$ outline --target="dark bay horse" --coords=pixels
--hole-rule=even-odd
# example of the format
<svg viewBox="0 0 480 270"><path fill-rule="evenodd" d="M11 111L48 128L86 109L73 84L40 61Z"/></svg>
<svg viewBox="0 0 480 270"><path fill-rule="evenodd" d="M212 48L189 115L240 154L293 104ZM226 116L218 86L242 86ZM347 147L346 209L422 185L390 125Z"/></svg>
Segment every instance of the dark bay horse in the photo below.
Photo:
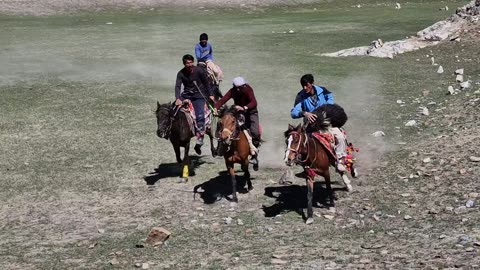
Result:
<svg viewBox="0 0 480 270"><path fill-rule="evenodd" d="M335 166L335 157L327 152L328 151L324 145L315 138L314 138L307 133L302 125L295 127L289 125L288 129L285 133L287 148L285 154L285 161L288 166L291 166L295 164L300 165L304 168L308 193L307 194L307 217L306 224L311 224L313 221L313 212L312 205L314 181L314 176L319 175L325 179L326 188L329 200L329 205L334 207L334 194L331 185L329 166ZM343 181L346 185L348 190L351 190L351 185L349 180L345 173L341 173ZM327 120L323 121L321 120L323 128L327 128L329 124Z"/></svg>
<svg viewBox="0 0 480 270"><path fill-rule="evenodd" d="M246 179L248 190L252 190L253 186L251 182L249 168L249 163L250 147L246 136L237 124L237 117L239 117L233 106L229 109L225 108L219 112L220 119L217 125L217 133L216 135L219 141L218 146L218 155L224 157L225 163L231 179L232 185L232 202L237 203L238 201L236 189L236 174L234 164L240 164L241 168L244 172L244 176Z"/></svg>
<svg viewBox="0 0 480 270"><path fill-rule="evenodd" d="M157 135L161 138L169 139L173 146L175 153L177 162L182 164L182 178L187 181L190 173L189 172L190 160L189 155L190 139L195 136L195 133L193 119L188 110L182 107L177 107L172 103L160 104L157 102L156 116L157 120ZM216 157L216 151L213 144L213 137L210 125L206 125L206 133L210 139L210 146L212 155ZM184 156L182 160L180 155L180 147L184 147Z"/></svg>

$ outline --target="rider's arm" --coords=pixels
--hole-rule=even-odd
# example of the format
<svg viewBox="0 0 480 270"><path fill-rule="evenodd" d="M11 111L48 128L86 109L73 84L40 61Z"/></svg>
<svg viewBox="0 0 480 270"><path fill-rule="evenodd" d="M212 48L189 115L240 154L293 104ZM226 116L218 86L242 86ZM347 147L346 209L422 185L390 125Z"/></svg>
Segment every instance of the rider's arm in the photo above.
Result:
<svg viewBox="0 0 480 270"><path fill-rule="evenodd" d="M303 113L304 113L302 110L302 102L298 102L291 110L291 117L294 119L303 117Z"/></svg>
<svg viewBox="0 0 480 270"><path fill-rule="evenodd" d="M324 95L327 104L334 104L334 100L333 93L329 92L329 93Z"/></svg>
<svg viewBox="0 0 480 270"><path fill-rule="evenodd" d="M215 109L217 109L217 110L229 100L232 96L232 94L233 88L229 90L228 90L226 94L219 100L215 103Z"/></svg>
<svg viewBox="0 0 480 270"><path fill-rule="evenodd" d="M178 71L175 85L175 98L178 99L180 98L181 92L182 78L182 74L183 73L179 72Z"/></svg>
<svg viewBox="0 0 480 270"><path fill-rule="evenodd" d="M201 51L200 44L197 43L195 46L195 54L198 62L201 59L202 55L201 56Z"/></svg>

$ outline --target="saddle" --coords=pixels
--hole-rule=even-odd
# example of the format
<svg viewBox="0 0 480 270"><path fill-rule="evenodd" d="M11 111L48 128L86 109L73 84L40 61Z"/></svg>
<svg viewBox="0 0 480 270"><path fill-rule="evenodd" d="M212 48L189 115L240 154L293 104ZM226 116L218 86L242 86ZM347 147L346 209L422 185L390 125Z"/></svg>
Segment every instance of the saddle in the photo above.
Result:
<svg viewBox="0 0 480 270"><path fill-rule="evenodd" d="M333 135L329 133L319 132L314 132L310 135L314 138L320 143L324 146L330 161L333 165L336 161L336 156L334 148L335 146L335 139Z"/></svg>
<svg viewBox="0 0 480 270"><path fill-rule="evenodd" d="M192 103L190 102L189 101L186 108L182 108L182 111L186 112L190 117L191 118L186 118L189 120L189 124L193 134L195 135L197 130L198 130L198 127L196 123L196 117L194 108ZM212 113L208 107L206 103L204 107L205 123L205 130L210 129L212 123L211 122L211 117L210 117Z"/></svg>

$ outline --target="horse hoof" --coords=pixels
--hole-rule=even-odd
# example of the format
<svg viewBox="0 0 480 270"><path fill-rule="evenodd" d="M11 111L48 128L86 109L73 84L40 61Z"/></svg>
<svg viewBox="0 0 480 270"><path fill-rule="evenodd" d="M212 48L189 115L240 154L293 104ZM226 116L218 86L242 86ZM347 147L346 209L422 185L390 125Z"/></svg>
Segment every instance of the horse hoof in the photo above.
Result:
<svg viewBox="0 0 480 270"><path fill-rule="evenodd" d="M314 218L308 218L305 223L306 223L306 225L312 224L314 220L312 219Z"/></svg>
<svg viewBox="0 0 480 270"><path fill-rule="evenodd" d="M358 178L359 176L359 174L357 168L353 168L351 171L351 174L353 178Z"/></svg>
<svg viewBox="0 0 480 270"><path fill-rule="evenodd" d="M253 169L254 171L258 171L259 167L258 162L257 164L253 164Z"/></svg>
<svg viewBox="0 0 480 270"><path fill-rule="evenodd" d="M196 144L194 148L195 151L197 155L201 155L202 153L201 149L201 145L197 144Z"/></svg>

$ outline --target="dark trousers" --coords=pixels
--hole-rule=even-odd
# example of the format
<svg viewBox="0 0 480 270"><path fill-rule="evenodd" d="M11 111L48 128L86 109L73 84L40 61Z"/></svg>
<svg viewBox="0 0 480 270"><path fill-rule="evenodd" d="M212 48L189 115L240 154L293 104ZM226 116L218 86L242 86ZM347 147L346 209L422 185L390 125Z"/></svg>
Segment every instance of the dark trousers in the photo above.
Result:
<svg viewBox="0 0 480 270"><path fill-rule="evenodd" d="M246 124L245 122L246 127L250 130L250 133L252 137L252 143L257 147L258 147L261 140L261 137L259 123L259 119L258 112L250 112L252 113L247 113L245 114L245 118Z"/></svg>

